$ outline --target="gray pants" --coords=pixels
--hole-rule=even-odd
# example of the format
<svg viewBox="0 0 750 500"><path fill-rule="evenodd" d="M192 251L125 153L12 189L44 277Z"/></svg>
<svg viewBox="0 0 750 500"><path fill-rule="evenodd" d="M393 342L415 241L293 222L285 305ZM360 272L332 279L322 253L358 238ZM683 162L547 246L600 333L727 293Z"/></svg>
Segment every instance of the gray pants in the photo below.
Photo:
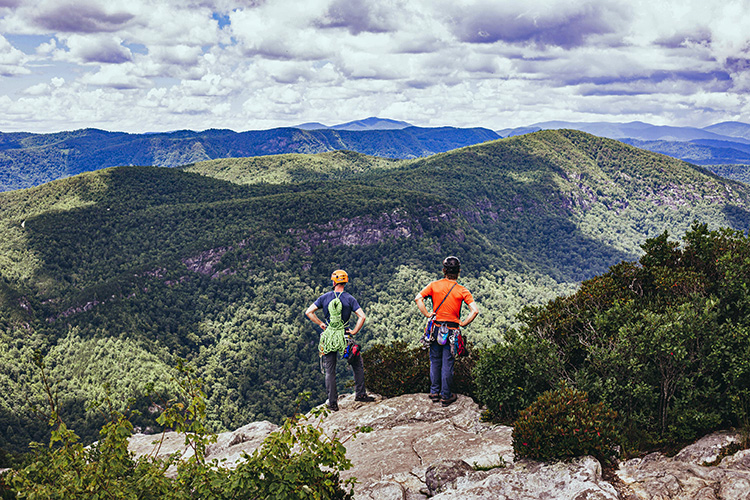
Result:
<svg viewBox="0 0 750 500"><path fill-rule="evenodd" d="M336 369L338 356L338 352L334 351L323 355L322 359L325 372L325 383L329 404L337 404L338 398L338 393L336 383ZM365 389L363 364L361 354L352 359L350 365L354 373L355 389L355 393L356 397L363 397L367 395Z"/></svg>

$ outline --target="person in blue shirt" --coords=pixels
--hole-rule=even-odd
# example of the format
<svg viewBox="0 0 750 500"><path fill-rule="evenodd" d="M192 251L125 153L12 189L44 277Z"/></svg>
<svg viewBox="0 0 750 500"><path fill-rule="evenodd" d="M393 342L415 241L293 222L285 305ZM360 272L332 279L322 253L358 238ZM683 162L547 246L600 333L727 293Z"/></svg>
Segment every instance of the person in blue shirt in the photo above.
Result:
<svg viewBox="0 0 750 500"><path fill-rule="evenodd" d="M331 319L328 305L337 298L341 301L341 319L346 326L353 312L356 316L356 324L352 329L346 328L346 335L355 336L363 327L366 317L364 312L354 297L343 289L348 281L348 274L342 270L337 270L332 273L333 290L322 295L305 311L305 315L321 329L321 336L326 329ZM338 394L336 384L336 368L339 350L335 350L331 352L321 352L322 361L325 371L325 385L328 398L328 408L334 411L338 411ZM367 395L364 380L364 370L361 355L349 355L349 363L353 370L355 383L355 401L368 402L374 401L373 397ZM320 319L316 313L317 309L322 309L325 317L325 322Z"/></svg>

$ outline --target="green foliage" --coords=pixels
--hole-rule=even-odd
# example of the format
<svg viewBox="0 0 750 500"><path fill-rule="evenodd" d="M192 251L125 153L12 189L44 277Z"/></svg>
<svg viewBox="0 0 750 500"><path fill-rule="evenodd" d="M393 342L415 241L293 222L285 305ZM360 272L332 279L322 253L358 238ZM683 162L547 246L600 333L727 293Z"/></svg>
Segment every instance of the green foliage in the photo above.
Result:
<svg viewBox="0 0 750 500"><path fill-rule="evenodd" d="M591 455L604 462L610 462L615 455L615 447L618 441L616 426L617 414L609 409L602 403L594 404L589 402L587 393L564 385L541 394L535 402L520 412L513 428L513 447L516 458L527 458L544 461L562 460L579 456Z"/></svg>
<svg viewBox="0 0 750 500"><path fill-rule="evenodd" d="M177 454L164 459L153 456L134 457L128 449L128 440L134 428L123 413L110 410L109 420L100 431L100 440L88 447L83 446L74 432L70 430L60 418L54 397L48 383L41 357L36 357L51 408L50 423L54 427L48 448L39 446L29 464L20 470L11 471L4 479L17 498L34 499L100 498L117 499L152 499L181 500L195 498L222 500L254 498L275 499L351 499L354 478L341 482L339 474L352 466L346 458L343 442L335 436L330 437L321 432L320 421L326 414L323 410L314 412L312 417L296 415L286 420L281 429L269 435L252 455L245 454L233 472L221 467L217 460L206 461L206 446L217 439L205 429L206 403L201 383L183 363L179 363L181 399L169 401L159 419L160 423L185 435L185 444L194 452L186 459ZM174 478L165 475L170 466L176 466L177 474ZM318 423L307 423L310 418L317 419Z"/></svg>
<svg viewBox="0 0 750 500"><path fill-rule="evenodd" d="M385 397L394 397L406 394L428 393L430 388L429 367L429 351L420 347L414 347L402 341L397 341L388 345L376 344L364 351L362 355L366 376L366 382L369 390ZM476 351L471 344L467 342L467 354L456 359L454 366L453 392L474 397L475 385L473 378L472 370L476 362Z"/></svg>
<svg viewBox="0 0 750 500"><path fill-rule="evenodd" d="M680 162L576 131L548 131L465 148L427 158L390 161L342 151L314 156L290 155L196 164L187 171L149 167L112 168L61 179L35 188L0 194L0 450L23 452L30 441L47 441L49 430L34 420L30 407L45 400L31 361L35 349L46 353L64 420L86 445L97 439L103 416L86 409L88 403L102 397L102 382L116 378L121 382L112 388L112 399L120 403L136 397L134 427L158 429L146 400L137 395L139 384L152 381L166 400L179 391L165 376L179 355L194 364L205 383L207 426L214 432L265 419L279 423L294 410L293 401L298 393L309 390L312 402L325 399L315 346L319 338L302 313L328 285L331 269L346 268L353 278L349 286L369 317L358 337L363 347L400 341L414 346L421 323L412 298L423 285L440 276L440 263L447 254L459 255L464 266L460 281L472 291L482 313L464 333L479 349L502 341L509 329L524 327L516 316L523 309L575 291L581 281L606 272L614 262L636 259L645 240L663 233L682 234L696 218L711 227L750 228L750 190ZM186 131L140 138L89 131L49 136L14 135L13 141L44 149L58 144L71 150L110 136L112 159L127 150L128 141L145 139L165 159L199 159L208 145ZM682 269L679 276L653 274L678 284L671 290L689 290L694 273L722 273L731 278L737 298L744 294L742 254L732 255L715 270ZM559 328L567 334L557 352L560 363L580 364L588 352L575 344L588 317ZM747 368L724 363L721 378L703 380L700 391L731 384L741 389ZM626 300L629 274L600 283ZM288 146L305 145L313 135L290 132ZM739 339L713 349L719 364L725 348L743 350ZM692 426L705 427L710 408L692 414ZM679 389L667 406L667 422L681 400ZM560 317L568 306L595 307L582 299L572 304L560 300ZM350 373L341 362L338 380L344 388ZM394 136L384 132L372 146L385 146ZM607 394L607 386L588 388L593 398ZM140 156L121 163L152 163L152 157ZM597 381L595 374L580 371L576 379ZM733 331L740 340L747 333L742 324ZM685 314L703 314L699 304ZM222 131L207 131L208 136L222 137ZM449 143L452 132L435 143ZM728 402L715 411L730 412ZM538 334L556 346L556 338ZM643 395L634 387L634 402Z"/></svg>
<svg viewBox="0 0 750 500"><path fill-rule="evenodd" d="M487 417L493 421L512 422L520 410L527 407L543 392L551 387L551 381L557 380L561 374L562 366L553 345L545 339L522 336L515 331L510 331L504 341L480 351L473 375L477 387L476 392L477 397L487 408Z"/></svg>
<svg viewBox="0 0 750 500"><path fill-rule="evenodd" d="M418 347L411 347L406 342L400 341L387 345L378 344L371 347L362 353L364 368L366 373L368 390L386 397L394 397L406 394L424 393L429 392L430 383L429 374L429 358L428 351Z"/></svg>
<svg viewBox="0 0 750 500"><path fill-rule="evenodd" d="M695 224L679 244L668 239L667 232L646 242L640 264L622 263L612 267L608 273L584 282L577 293L551 301L544 307L527 308L523 316L526 325L506 337L508 344L487 349L476 368L479 397L497 417L509 405L514 410L525 397L566 378L597 401L604 402L619 413L627 453L679 444L721 427L747 427L750 375L750 298L748 287L750 275L750 238L743 233L726 229L711 231L703 224Z"/></svg>
<svg viewBox="0 0 750 500"><path fill-rule="evenodd" d="M747 184L750 183L750 167L746 164L729 164L725 165L707 165L704 167L717 175L725 178L730 179Z"/></svg>
<svg viewBox="0 0 750 500"><path fill-rule="evenodd" d="M129 134L90 129L50 134L0 133L0 191L25 188L64 177L108 167L128 165L153 165L172 167L218 158L250 157L291 153L311 154L339 150L345 155L353 151L386 158L414 158L449 150L498 138L497 134L487 129L424 128L410 127L402 130L376 130L356 132L329 130L304 130L288 128L237 133L229 130L183 131L154 134ZM271 174L270 179L276 179L278 175ZM290 169L296 181L295 170Z"/></svg>

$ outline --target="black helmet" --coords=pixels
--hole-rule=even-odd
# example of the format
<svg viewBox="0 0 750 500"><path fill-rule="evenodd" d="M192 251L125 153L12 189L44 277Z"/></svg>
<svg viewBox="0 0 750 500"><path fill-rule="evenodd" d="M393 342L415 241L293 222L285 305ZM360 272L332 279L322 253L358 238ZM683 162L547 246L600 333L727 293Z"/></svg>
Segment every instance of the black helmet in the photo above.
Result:
<svg viewBox="0 0 750 500"><path fill-rule="evenodd" d="M460 262L458 258L454 256L449 256L444 259L443 264L443 268L445 273L450 274L458 274L460 271Z"/></svg>

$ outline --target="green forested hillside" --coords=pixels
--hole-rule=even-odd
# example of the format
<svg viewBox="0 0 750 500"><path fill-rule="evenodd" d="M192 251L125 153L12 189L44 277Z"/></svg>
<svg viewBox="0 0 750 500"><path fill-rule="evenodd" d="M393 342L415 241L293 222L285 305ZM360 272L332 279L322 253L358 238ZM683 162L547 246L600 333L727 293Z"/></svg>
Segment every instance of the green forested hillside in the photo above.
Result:
<svg viewBox="0 0 750 500"><path fill-rule="evenodd" d="M487 129L443 127L433 128L408 127L396 130L371 130L354 132L345 130L305 130L290 128L240 132L214 129L198 132L188 130L151 134L131 134L93 129L87 129L50 134L0 133L0 191L27 188L57 179L114 166L151 165L172 167L210 159L233 158L292 153L314 153L342 150L350 150L385 158L415 158L500 138L497 134Z"/></svg>
<svg viewBox="0 0 750 500"><path fill-rule="evenodd" d="M120 167L84 174L29 189L0 194L0 336L0 448L19 450L31 439L41 440L46 423L36 421L28 408L41 398L30 356L38 349L44 353L68 420L87 439L95 439L97 413L84 411L84 403L102 393L102 382L109 380L118 402L137 396L145 382L155 382L159 393L170 394L169 372L177 356L189 359L204 380L214 428L235 428L254 420L277 419L291 411L297 392L312 389L314 404L323 402L323 380L318 367L317 334L303 315L304 309L327 288L331 270L344 267L352 279L349 287L369 316L360 340L366 345L403 339L415 343L422 323L412 298L425 283L440 276L440 262L446 254L457 254L463 262L462 282L474 293L482 314L465 332L478 346L499 341L523 305L544 303L622 260L636 260L641 242L664 231L682 235L693 220L746 230L750 225L748 188L677 160L576 131L546 131L465 148L417 160L389 161L346 152L215 161L195 164L183 170L148 167ZM148 407L146 398L135 404Z"/></svg>

